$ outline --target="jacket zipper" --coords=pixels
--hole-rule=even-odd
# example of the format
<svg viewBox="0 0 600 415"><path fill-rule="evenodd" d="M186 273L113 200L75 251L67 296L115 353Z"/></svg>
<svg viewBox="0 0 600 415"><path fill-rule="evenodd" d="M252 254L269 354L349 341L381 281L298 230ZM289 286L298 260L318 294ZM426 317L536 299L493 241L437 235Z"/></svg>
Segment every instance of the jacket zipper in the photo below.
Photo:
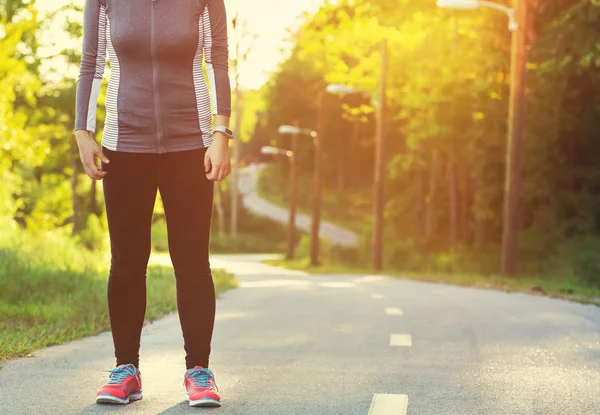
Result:
<svg viewBox="0 0 600 415"><path fill-rule="evenodd" d="M157 127L157 141L159 154L163 152L162 141L162 128L159 109L160 97L158 86L158 68L156 54L156 49L155 8L157 0L152 0L151 15L151 51L152 59L153 79L154 97L155 115Z"/></svg>

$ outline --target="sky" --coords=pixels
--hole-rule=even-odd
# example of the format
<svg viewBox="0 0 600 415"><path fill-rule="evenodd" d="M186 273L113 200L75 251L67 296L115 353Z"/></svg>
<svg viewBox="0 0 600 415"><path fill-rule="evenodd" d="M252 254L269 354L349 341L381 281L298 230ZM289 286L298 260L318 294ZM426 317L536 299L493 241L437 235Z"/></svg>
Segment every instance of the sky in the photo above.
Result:
<svg viewBox="0 0 600 415"><path fill-rule="evenodd" d="M256 36L247 60L240 68L240 85L244 88L256 89L266 82L270 74L275 71L289 49L290 43L285 41L288 36L287 30L298 27L299 22L298 17L305 11L315 13L324 0L225 0L229 21L237 12L241 22L245 23L248 32ZM36 0L39 11L51 11L68 2L68 0ZM59 27L51 36L43 37L51 43L64 43L60 41L62 27ZM235 37L231 27L229 32L230 54L232 57L235 44ZM47 55L55 54L57 49L50 44L46 50ZM48 65L61 65L56 63L52 64L48 61ZM78 0L82 5L85 0Z"/></svg>
<svg viewBox="0 0 600 415"><path fill-rule="evenodd" d="M237 11L241 20L246 22L248 31L257 36L247 62L240 71L240 84L247 87L259 87L268 79L268 75L276 70L279 62L283 59L280 49L286 47L287 29L298 27L298 16L305 11L315 13L324 0L225 0L230 19ZM233 36L229 36L232 49L233 47Z"/></svg>

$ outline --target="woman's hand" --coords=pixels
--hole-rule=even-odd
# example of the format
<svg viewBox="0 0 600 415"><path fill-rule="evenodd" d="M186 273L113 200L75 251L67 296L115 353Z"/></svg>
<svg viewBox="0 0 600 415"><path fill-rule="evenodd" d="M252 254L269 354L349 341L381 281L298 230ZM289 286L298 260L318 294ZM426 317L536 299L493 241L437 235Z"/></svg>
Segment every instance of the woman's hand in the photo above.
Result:
<svg viewBox="0 0 600 415"><path fill-rule="evenodd" d="M213 136L213 141L206 151L204 160L206 176L208 180L215 181L219 181L227 177L231 171L231 164L228 144L229 138L220 132L215 132Z"/></svg>
<svg viewBox="0 0 600 415"><path fill-rule="evenodd" d="M76 130L76 138L79 150L80 158L86 174L91 178L96 180L100 180L104 178L107 172L99 168L96 161L97 158L101 159L103 163L109 163L109 160L102 153L91 132L86 130Z"/></svg>

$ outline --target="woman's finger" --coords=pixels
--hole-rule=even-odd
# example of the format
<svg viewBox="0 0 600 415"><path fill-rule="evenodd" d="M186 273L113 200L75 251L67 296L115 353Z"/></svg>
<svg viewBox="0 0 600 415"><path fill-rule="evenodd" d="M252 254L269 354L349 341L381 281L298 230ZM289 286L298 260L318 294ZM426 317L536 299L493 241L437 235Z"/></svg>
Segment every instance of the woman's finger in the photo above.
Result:
<svg viewBox="0 0 600 415"><path fill-rule="evenodd" d="M107 164L110 163L110 160L104 155L100 149L97 149L95 154L102 162Z"/></svg>
<svg viewBox="0 0 600 415"><path fill-rule="evenodd" d="M209 180L214 180L214 176L216 171L216 167L214 165L212 166L210 171L206 173L206 178Z"/></svg>
<svg viewBox="0 0 600 415"><path fill-rule="evenodd" d="M100 180L105 177L106 174L107 173L97 168L95 169L97 170L90 172L92 173L90 176L91 178L96 180Z"/></svg>
<svg viewBox="0 0 600 415"><path fill-rule="evenodd" d="M92 174L93 177L97 174L98 170L98 168L96 164L95 165L94 157L91 157L93 158L87 160L86 163L87 167Z"/></svg>
<svg viewBox="0 0 600 415"><path fill-rule="evenodd" d="M226 178L227 178L228 174L229 176L230 170L230 166L231 165L227 164L223 166L222 173L222 180Z"/></svg>
<svg viewBox="0 0 600 415"><path fill-rule="evenodd" d="M98 180L96 176L96 173L92 170L86 165L84 165L84 169L86 173L91 179Z"/></svg>
<svg viewBox="0 0 600 415"><path fill-rule="evenodd" d="M226 164L222 170L222 175L221 180L227 178L231 171L231 168L229 164L227 166Z"/></svg>
<svg viewBox="0 0 600 415"><path fill-rule="evenodd" d="M89 176L93 179L98 180L102 179L106 174L107 173L98 168L95 161L95 157L90 157L92 158L88 158L84 164L85 167Z"/></svg>
<svg viewBox="0 0 600 415"><path fill-rule="evenodd" d="M95 177L97 180L101 180L102 179L106 176L107 172L102 170L98 169L96 174Z"/></svg>
<svg viewBox="0 0 600 415"><path fill-rule="evenodd" d="M219 172L219 176L217 180L223 180L226 176L226 165L222 165L220 170Z"/></svg>
<svg viewBox="0 0 600 415"><path fill-rule="evenodd" d="M211 162L210 157L208 153L206 153L204 158L204 162L205 172L207 174L207 178L211 171L212 165L211 167Z"/></svg>
<svg viewBox="0 0 600 415"><path fill-rule="evenodd" d="M212 180L216 181L220 180L220 177L222 173L223 168L224 167L220 164L213 166L213 170Z"/></svg>
<svg viewBox="0 0 600 415"><path fill-rule="evenodd" d="M222 179L223 177L223 170L225 170L225 166L221 165L219 166L219 170L217 170L217 173L215 177L215 181L218 181Z"/></svg>
<svg viewBox="0 0 600 415"><path fill-rule="evenodd" d="M87 167L87 166L84 165L83 168L84 166L84 170L86 174L87 175L89 176L87 177L93 178L91 173Z"/></svg>

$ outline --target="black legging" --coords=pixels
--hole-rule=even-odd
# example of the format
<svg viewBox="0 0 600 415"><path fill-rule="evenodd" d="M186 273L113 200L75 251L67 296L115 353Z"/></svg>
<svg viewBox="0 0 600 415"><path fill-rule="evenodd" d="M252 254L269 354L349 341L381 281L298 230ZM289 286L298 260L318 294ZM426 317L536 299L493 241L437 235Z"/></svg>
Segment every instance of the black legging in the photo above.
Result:
<svg viewBox="0 0 600 415"><path fill-rule="evenodd" d="M215 312L215 293L208 257L210 229L213 201L213 183L205 177L203 161L206 149L158 154L130 153L114 151L103 148L103 152L111 162L102 166L108 172L104 179L104 192L111 246L112 257L108 287L108 306L117 364L139 364L140 337L146 310L146 269L151 250L151 224L157 188L163 201L167 223L169 251L175 269L177 292L177 304L185 345L187 369L199 366L208 367Z"/></svg>

